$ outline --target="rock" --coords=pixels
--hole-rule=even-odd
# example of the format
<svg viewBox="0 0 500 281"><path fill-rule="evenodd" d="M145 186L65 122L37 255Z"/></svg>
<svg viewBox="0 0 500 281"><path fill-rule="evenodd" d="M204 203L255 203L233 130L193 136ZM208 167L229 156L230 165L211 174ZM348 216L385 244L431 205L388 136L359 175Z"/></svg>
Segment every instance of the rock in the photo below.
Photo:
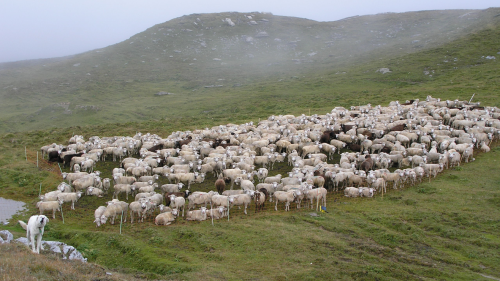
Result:
<svg viewBox="0 0 500 281"><path fill-rule="evenodd" d="M319 215L318 214L314 212L315 213L310 213L309 216L314 217L319 217Z"/></svg>
<svg viewBox="0 0 500 281"><path fill-rule="evenodd" d="M257 34L255 37L258 38L268 37L269 36L267 32L263 31L258 33Z"/></svg>
<svg viewBox="0 0 500 281"><path fill-rule="evenodd" d="M55 241L42 241L41 250L44 251L49 251L55 253L63 259L74 260L79 260L83 262L87 261L79 251L74 247L61 242ZM13 240L24 244L29 247L28 243L28 239L25 237L21 237Z"/></svg>
<svg viewBox="0 0 500 281"><path fill-rule="evenodd" d="M376 72L380 72L380 73L384 74L392 72L392 71L389 70L389 68L381 68L376 71Z"/></svg>
<svg viewBox="0 0 500 281"><path fill-rule="evenodd" d="M13 240L13 236L10 232L6 230L2 230L1 232L0 230L0 244L6 243L10 243L11 240Z"/></svg>
<svg viewBox="0 0 500 281"><path fill-rule="evenodd" d="M153 95L157 96L168 95L172 95L172 93L161 91Z"/></svg>

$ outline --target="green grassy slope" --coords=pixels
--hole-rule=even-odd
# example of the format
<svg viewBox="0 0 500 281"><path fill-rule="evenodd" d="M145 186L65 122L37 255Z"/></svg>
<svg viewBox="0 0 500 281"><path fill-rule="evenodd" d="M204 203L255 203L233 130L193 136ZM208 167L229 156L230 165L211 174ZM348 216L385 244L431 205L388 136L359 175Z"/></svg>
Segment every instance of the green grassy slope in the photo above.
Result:
<svg viewBox="0 0 500 281"><path fill-rule="evenodd" d="M310 217L310 210L274 211L269 204L266 211L255 215L252 207L247 216L238 210L233 211L230 222L224 221L194 223L181 220L168 227L154 227L151 222L124 225L120 236L118 225L107 225L98 229L92 223L93 210L109 198L94 200L85 197L77 203L77 210L64 209L65 225L60 218L51 221L46 233L46 239L57 239L76 246L89 260L135 276L144 276L154 279L245 279L268 280L327 279L346 280L487 280L486 275L498 278L500 241L498 237L500 192L497 185L500 180L498 158L500 151L497 145L490 153L475 155L477 161L443 173L433 180L405 190L391 190L384 197L347 199L339 194L328 194L328 213L320 213L319 217ZM238 87L238 94L223 88L203 88L186 97L172 96L155 98L173 98L174 109L187 104L195 104L198 108L188 107L182 115L156 106L158 120L112 124L102 124L3 134L0 139L0 196L30 202L31 209L17 218L25 219L36 212L34 206L40 183L44 192L51 190L59 183L58 167L43 163L41 170L35 167L36 151L43 145L54 142L63 143L74 133L89 136L133 135L137 131L156 133L164 137L176 130L188 130L231 122L242 123L277 114L322 114L337 106L348 106L368 103L386 105L389 101L424 98L428 95L445 99L468 99L476 92L475 100L487 105L500 106L498 60L500 28L493 20L487 27L436 48L380 60L368 60L363 64L343 65L340 69L311 71L299 76L283 76ZM0 228L12 231L18 236L24 235L19 226L13 222ZM195 186L198 191L212 189L214 179L209 177L204 184ZM114 163L105 162L97 166L107 177ZM204 94L219 98L211 104L203 99ZM384 75L375 71L386 66L393 72ZM289 170L282 164L272 174ZM28 148L28 163L24 157L24 147ZM482 56L498 56L493 61ZM141 92L141 87L135 85L134 91Z"/></svg>
<svg viewBox="0 0 500 281"><path fill-rule="evenodd" d="M247 110L250 115L243 115L242 119L262 117L257 111L265 110L267 114L273 111L264 109L270 105L246 108L242 103L234 112L219 112L219 108L226 108L225 101L243 98L257 104L271 91L277 93L277 101L295 100L299 89L289 86L298 84L307 93L339 93L350 88L343 81L351 81L353 66L371 66L364 71L372 72L381 67L375 63L398 58L406 54L434 48L497 24L500 10L494 8L486 10L462 10L430 11L357 17L333 22L315 22L309 20L256 13L252 17L258 25L252 25L245 14L231 13L190 15L159 24L120 43L101 49L62 59L21 62L0 65L0 132L21 131L45 128L117 123L174 117L191 117L216 118L221 114L225 116ZM282 108L298 107L302 110L316 107L315 100L309 99L285 104ZM237 24L233 28L221 20L229 17ZM377 83L367 83L363 90L379 87ZM167 96L154 96L161 91L173 93ZM267 32L268 37L258 37L259 32ZM347 80L343 74L349 68ZM420 76L414 73L408 79ZM206 88L213 85L222 87Z"/></svg>

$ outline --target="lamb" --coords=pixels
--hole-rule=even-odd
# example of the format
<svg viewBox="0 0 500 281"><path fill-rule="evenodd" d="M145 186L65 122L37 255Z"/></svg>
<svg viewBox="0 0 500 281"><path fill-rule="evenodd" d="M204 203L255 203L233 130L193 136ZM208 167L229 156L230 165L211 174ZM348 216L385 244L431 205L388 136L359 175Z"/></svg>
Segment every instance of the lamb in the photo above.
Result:
<svg viewBox="0 0 500 281"><path fill-rule="evenodd" d="M289 207L290 203L294 201L296 197L296 193L292 191L276 191L273 196L274 196L276 202L275 207L276 212L278 210L277 207L277 206L279 202L284 202L285 204L285 211L289 211Z"/></svg>
<svg viewBox="0 0 500 281"><path fill-rule="evenodd" d="M40 216L41 215L46 211L52 210L53 214L53 219L55 219L55 214L56 210L59 211L61 211L61 207L63 203L62 199L57 201L41 201L36 204L36 205L40 212Z"/></svg>
<svg viewBox="0 0 500 281"><path fill-rule="evenodd" d="M239 206L243 205L244 207L244 213L247 214L247 208L251 201L252 196L249 194L240 194L238 195L233 195L229 196L229 199L231 207L234 206ZM253 194L253 193L254 192L250 193Z"/></svg>
<svg viewBox="0 0 500 281"><path fill-rule="evenodd" d="M105 210L106 210L106 206L99 206L95 211L95 218L94 222L96 223L96 227L99 227L101 224L101 217Z"/></svg>
<svg viewBox="0 0 500 281"><path fill-rule="evenodd" d="M64 202L70 202L72 203L71 208L71 210L74 210L74 203L81 197L82 193L80 192L75 192L71 193L61 193L57 195L57 199Z"/></svg>
<svg viewBox="0 0 500 281"><path fill-rule="evenodd" d="M184 216L185 200L183 197L176 197L174 194L170 195L170 208L174 209L178 209L180 213L180 209L182 209L182 216Z"/></svg>
<svg viewBox="0 0 500 281"><path fill-rule="evenodd" d="M201 207L201 209L199 210L188 211L186 215L186 220L190 220L190 221L194 220L199 221L203 221L207 219L207 211L206 207Z"/></svg>
<svg viewBox="0 0 500 281"><path fill-rule="evenodd" d="M177 209L173 209L171 212L167 212L161 213L155 217L155 225L169 225L174 221L178 214L178 213Z"/></svg>

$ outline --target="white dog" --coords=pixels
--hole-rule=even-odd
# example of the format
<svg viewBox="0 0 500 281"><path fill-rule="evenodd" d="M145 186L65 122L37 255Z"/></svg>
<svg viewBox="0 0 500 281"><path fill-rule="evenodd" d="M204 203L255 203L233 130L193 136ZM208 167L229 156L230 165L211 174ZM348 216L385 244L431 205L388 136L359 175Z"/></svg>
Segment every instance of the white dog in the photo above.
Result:
<svg viewBox="0 0 500 281"><path fill-rule="evenodd" d="M40 252L41 243L45 225L48 223L49 219L44 215L35 215L30 217L27 225L23 221L19 221L20 225L27 231L28 246L30 243L32 246L32 251L36 253ZM35 237L37 237L37 246L35 251Z"/></svg>

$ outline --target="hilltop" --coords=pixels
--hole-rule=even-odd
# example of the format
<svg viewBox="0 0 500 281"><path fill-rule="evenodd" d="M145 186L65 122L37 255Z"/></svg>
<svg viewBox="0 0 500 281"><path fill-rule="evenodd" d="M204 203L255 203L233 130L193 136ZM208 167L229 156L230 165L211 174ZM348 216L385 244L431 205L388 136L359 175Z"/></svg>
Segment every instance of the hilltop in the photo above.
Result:
<svg viewBox="0 0 500 281"><path fill-rule="evenodd" d="M390 60L433 49L498 25L500 9L492 8L485 10L461 10L427 11L354 17L332 22L319 22L298 18L279 16L263 13L236 13L194 14L174 19L154 26L115 45L68 57L0 64L0 113L0 132L8 132L109 123L121 123L150 120L167 120L178 118L197 118L203 114L203 120L264 118L286 108L294 113L302 113L328 101L332 97L338 97L343 81L337 77L352 72L353 67L370 65L370 69L360 74L369 73L368 78L379 68L386 67ZM305 84L313 84L300 93L315 94L316 99L297 100L297 91ZM271 98L271 103L262 104L263 99Z"/></svg>

